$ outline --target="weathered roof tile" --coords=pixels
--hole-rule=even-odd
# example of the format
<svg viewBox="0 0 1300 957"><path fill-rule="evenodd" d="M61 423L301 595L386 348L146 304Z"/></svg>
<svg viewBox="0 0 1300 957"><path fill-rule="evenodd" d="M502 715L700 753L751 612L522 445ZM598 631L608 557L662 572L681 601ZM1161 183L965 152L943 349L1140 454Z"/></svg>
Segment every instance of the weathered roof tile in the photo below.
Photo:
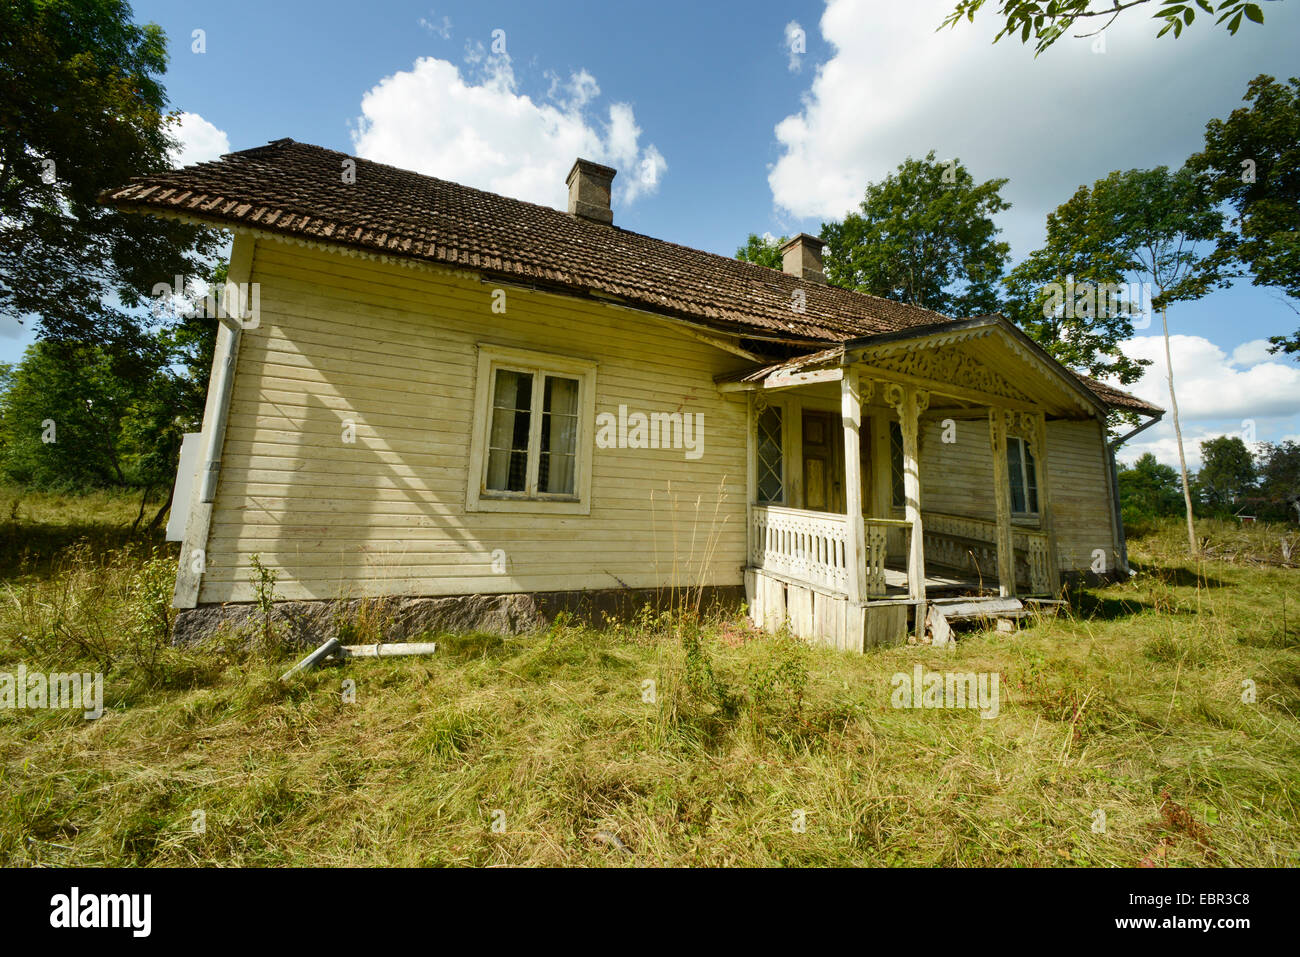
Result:
<svg viewBox="0 0 1300 957"><path fill-rule="evenodd" d="M583 294L601 292L617 296L627 304L662 311L743 336L758 335L816 348L861 337L932 325L950 319L933 311L791 276L785 273L572 216L567 213L285 139L196 166L135 178L127 186L101 194L101 202L126 209L169 209L184 205L220 226L247 225L289 235L326 236L339 243L454 265L472 265L505 275L529 277ZM1137 409L1146 404L1114 388L1083 378L1088 387L1113 406ZM346 183L340 173L343 160L355 160L355 183Z"/></svg>

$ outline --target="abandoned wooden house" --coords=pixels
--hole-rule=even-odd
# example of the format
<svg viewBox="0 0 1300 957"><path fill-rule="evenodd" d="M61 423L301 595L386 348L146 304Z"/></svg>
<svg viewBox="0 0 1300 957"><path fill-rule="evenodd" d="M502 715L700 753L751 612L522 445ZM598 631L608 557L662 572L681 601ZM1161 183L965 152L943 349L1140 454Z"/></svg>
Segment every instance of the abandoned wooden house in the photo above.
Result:
<svg viewBox="0 0 1300 957"><path fill-rule="evenodd" d="M243 307L221 317L205 419L178 476L177 537L183 541L175 592L179 618L252 601L252 557L274 571L282 599L323 604L379 597L462 609L461 625L500 625L501 602L525 597L541 609L689 586L746 601L757 623L850 649L902 639L935 595L1053 596L1067 577L1127 570L1106 416L1114 409L1155 420L1162 410L1063 367L1009 322L997 316L957 319L826 284L819 239L801 234L785 244L781 272L622 230L611 221L612 169L579 159L570 171L568 211L546 208L285 139L196 166L140 178L101 198L121 210L184 218L233 233L227 300L244 283Z"/></svg>

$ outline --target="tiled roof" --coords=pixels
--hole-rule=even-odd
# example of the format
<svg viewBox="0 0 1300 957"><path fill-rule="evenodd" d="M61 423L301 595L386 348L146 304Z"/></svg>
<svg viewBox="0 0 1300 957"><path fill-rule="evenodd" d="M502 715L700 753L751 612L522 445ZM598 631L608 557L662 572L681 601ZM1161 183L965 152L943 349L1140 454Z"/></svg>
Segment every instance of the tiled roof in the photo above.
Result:
<svg viewBox="0 0 1300 957"><path fill-rule="evenodd" d="M934 311L799 278L774 270L571 216L567 213L287 139L190 167L136 178L121 188L104 191L100 202L120 208L187 216L219 225L247 228L463 268L585 295L596 294L742 336L814 346L931 325L950 319ZM1140 401L1110 389L1107 402ZM344 181L345 161L355 162L355 182Z"/></svg>
<svg viewBox="0 0 1300 957"><path fill-rule="evenodd" d="M217 161L133 179L129 185L103 193L101 201L117 207L165 210L232 226L243 226L505 275L515 279L620 297L631 305L666 312L741 334L797 340L840 340L943 320L939 313L796 278L777 271L571 216L567 213L290 140L278 140L266 146L226 155ZM355 161L355 184L343 182L344 160Z"/></svg>
<svg viewBox="0 0 1300 957"><path fill-rule="evenodd" d="M1076 376L1107 405L1123 411L1130 411L1145 415L1156 416L1163 415L1165 410L1126 392L1075 371Z"/></svg>

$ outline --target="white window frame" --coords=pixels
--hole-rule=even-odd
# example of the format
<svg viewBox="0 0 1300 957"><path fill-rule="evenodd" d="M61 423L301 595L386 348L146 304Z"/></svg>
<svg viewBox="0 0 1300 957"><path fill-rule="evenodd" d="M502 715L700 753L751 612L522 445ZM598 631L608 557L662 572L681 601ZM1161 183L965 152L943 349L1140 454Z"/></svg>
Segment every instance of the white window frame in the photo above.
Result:
<svg viewBox="0 0 1300 957"><path fill-rule="evenodd" d="M1025 453L1032 453L1027 440L1018 436L1007 436L1008 445L1016 442L1019 446L1019 462L1021 486L1024 491L1026 509L1029 505L1029 464ZM1012 504L1012 516L1014 520L1031 523L1039 518L1040 514L1039 510L1029 511L1015 511L1013 499ZM1041 495L1038 484L1038 463L1036 458L1033 465L1034 489L1035 499ZM1041 501L1037 503L1041 510Z"/></svg>
<svg viewBox="0 0 1300 957"><path fill-rule="evenodd" d="M472 512L532 512L556 514L590 514L595 413L596 361L587 359L481 343L477 345L478 359L467 490L466 509ZM579 380L579 426L575 454L574 495L493 491L486 488L488 459L487 450L492 417L492 399L498 370L532 373L534 390L531 408L527 486L535 487L540 451L542 412L541 397L546 374Z"/></svg>

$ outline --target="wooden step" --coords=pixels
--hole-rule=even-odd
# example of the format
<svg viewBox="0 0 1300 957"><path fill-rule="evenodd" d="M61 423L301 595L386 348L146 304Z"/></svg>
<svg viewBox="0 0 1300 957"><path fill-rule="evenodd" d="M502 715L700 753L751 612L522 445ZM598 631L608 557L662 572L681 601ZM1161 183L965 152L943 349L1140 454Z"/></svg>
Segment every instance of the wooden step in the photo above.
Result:
<svg viewBox="0 0 1300 957"><path fill-rule="evenodd" d="M1020 599L1009 598L970 598L953 602L935 602L934 605L945 618L950 621L973 619L1005 617L1025 613L1025 607Z"/></svg>
<svg viewBox="0 0 1300 957"><path fill-rule="evenodd" d="M970 598L959 600L937 601L927 604L926 626L931 636L931 645L942 646L955 642L953 623L994 620L999 631L1014 631L1016 619L1034 614L1018 598Z"/></svg>

